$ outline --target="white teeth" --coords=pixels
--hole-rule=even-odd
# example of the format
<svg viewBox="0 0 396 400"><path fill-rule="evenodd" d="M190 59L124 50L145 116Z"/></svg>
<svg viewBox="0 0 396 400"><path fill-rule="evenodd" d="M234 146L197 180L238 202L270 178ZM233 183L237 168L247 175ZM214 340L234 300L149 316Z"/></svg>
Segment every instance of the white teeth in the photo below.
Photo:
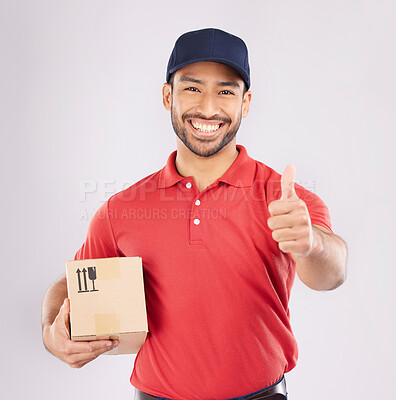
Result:
<svg viewBox="0 0 396 400"><path fill-rule="evenodd" d="M215 125L197 124L191 121L192 124L194 128L201 131L206 133L213 132L219 129L220 125L220 124Z"/></svg>

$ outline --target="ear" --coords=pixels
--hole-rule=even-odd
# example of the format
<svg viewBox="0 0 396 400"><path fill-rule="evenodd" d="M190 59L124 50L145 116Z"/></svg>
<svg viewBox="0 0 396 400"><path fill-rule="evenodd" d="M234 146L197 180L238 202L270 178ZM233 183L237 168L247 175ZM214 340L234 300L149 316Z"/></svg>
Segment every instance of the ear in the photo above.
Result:
<svg viewBox="0 0 396 400"><path fill-rule="evenodd" d="M242 118L243 118L247 117L249 110L252 94L250 90L248 90L244 95L242 106Z"/></svg>
<svg viewBox="0 0 396 400"><path fill-rule="evenodd" d="M163 100L163 104L166 110L170 111L171 110L172 98L172 92L171 85L168 83L164 83L163 85L162 92Z"/></svg>

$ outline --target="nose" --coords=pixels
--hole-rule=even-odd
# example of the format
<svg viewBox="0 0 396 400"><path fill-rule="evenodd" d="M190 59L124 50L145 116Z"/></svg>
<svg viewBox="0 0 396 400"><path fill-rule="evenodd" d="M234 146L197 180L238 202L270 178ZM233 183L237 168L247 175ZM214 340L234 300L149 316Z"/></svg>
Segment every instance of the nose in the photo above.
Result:
<svg viewBox="0 0 396 400"><path fill-rule="evenodd" d="M218 115L222 113L221 112L220 102L216 97L216 96L210 93L203 93L200 97L199 102L197 106L197 111L209 118L214 115Z"/></svg>

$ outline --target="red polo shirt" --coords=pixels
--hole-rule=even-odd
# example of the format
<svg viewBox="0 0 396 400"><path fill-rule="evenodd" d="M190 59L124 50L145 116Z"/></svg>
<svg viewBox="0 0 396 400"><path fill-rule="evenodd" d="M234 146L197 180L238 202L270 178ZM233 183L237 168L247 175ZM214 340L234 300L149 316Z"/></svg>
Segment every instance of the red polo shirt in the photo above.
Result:
<svg viewBox="0 0 396 400"><path fill-rule="evenodd" d="M146 342L137 355L130 381L133 386L152 395L179 400L213 400L230 398L250 393L271 385L296 365L298 349L290 324L288 303L296 272L295 264L289 255L280 251L267 224L269 203L280 197L280 175L269 167L249 157L244 146L237 145L239 156L222 177L200 193L192 177L180 177L175 167L176 150L170 155L165 167L113 196L100 207L90 223L86 240L74 257L78 259L123 256L141 256L143 262L149 333ZM328 209L319 197L296 184L296 192L307 204L312 223L331 229Z"/></svg>

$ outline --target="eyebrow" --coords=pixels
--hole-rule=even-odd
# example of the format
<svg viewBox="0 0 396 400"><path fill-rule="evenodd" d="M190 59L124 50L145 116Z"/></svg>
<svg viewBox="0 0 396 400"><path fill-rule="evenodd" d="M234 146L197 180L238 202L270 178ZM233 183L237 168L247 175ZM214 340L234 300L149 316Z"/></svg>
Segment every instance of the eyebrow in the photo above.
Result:
<svg viewBox="0 0 396 400"><path fill-rule="evenodd" d="M190 82L206 85L207 83L206 81L202 80L187 76L183 76L178 80L181 82ZM219 81L218 80L217 85L223 87L228 86L233 87L237 89L240 89L240 85L237 82L233 81Z"/></svg>

